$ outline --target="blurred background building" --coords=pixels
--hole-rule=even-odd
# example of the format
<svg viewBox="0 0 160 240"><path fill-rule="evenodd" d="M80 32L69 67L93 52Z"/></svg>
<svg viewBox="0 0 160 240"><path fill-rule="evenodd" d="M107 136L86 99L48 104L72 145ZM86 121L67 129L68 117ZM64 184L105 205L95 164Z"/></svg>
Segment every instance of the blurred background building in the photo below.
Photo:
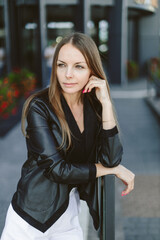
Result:
<svg viewBox="0 0 160 240"><path fill-rule="evenodd" d="M44 54L46 47L60 40L65 35L74 31L80 31L89 34L95 41L101 54L104 66L107 70L109 81L113 84L124 84L128 82L128 78L132 78L144 76L147 70L147 63L151 57L160 57L160 10L158 0L66 0L0 0L0 77L14 68L26 68L35 73L38 87L43 87L47 85L47 62ZM135 67L132 74L132 67Z"/></svg>

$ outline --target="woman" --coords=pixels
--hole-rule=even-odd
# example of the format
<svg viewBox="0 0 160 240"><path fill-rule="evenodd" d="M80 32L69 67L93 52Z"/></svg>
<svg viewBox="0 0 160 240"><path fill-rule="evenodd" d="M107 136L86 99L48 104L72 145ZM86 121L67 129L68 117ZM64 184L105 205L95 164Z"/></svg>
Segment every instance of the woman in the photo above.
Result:
<svg viewBox="0 0 160 240"><path fill-rule="evenodd" d="M46 89L30 97L26 103L22 119L22 128L24 133L24 118L27 117L26 139L28 154L28 159L24 164L22 168L22 174L8 211L4 230L2 235L1 240L26 239L75 240L82 240L83 236L81 228L78 221L79 203L81 198L87 202L91 216L96 230L99 225L97 178L109 174L114 174L124 182L127 186L122 195L128 194L134 187L134 174L120 164L122 156L122 147L119 138L116 119L113 109L107 80L103 70L99 54L96 46L92 39L81 33L74 33L64 38L57 46L53 60L51 82L49 89Z"/></svg>

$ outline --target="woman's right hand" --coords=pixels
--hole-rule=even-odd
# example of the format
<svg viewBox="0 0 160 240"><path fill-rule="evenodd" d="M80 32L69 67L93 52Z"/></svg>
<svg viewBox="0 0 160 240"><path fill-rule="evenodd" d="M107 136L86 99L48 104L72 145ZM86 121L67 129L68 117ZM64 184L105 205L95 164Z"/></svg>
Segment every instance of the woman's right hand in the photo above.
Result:
<svg viewBox="0 0 160 240"><path fill-rule="evenodd" d="M121 165L116 166L118 167L114 167L114 174L127 186L123 192L122 190L122 196L126 195L131 192L134 188L134 184L135 174L123 166Z"/></svg>

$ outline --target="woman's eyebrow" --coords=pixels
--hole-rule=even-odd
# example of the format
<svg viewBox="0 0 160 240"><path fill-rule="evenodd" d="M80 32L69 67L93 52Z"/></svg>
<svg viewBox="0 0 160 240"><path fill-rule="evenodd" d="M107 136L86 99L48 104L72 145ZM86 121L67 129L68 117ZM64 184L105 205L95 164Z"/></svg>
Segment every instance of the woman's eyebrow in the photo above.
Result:
<svg viewBox="0 0 160 240"><path fill-rule="evenodd" d="M58 59L57 61L59 61L65 63L64 61Z"/></svg>
<svg viewBox="0 0 160 240"><path fill-rule="evenodd" d="M83 63L87 64L88 63L81 61L83 62L77 62L74 64L79 64Z"/></svg>
<svg viewBox="0 0 160 240"><path fill-rule="evenodd" d="M79 64L83 63L87 64L88 63L81 61L83 62L75 62L75 64ZM67 63L59 59L56 61L59 61L63 63Z"/></svg>

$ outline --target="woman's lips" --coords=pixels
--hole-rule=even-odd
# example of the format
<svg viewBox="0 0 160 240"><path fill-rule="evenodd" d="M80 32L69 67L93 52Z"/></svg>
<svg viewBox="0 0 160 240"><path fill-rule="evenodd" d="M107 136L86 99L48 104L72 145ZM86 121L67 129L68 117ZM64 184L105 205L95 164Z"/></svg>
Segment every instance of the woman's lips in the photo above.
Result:
<svg viewBox="0 0 160 240"><path fill-rule="evenodd" d="M62 83L67 87L72 87L76 85L76 83Z"/></svg>

